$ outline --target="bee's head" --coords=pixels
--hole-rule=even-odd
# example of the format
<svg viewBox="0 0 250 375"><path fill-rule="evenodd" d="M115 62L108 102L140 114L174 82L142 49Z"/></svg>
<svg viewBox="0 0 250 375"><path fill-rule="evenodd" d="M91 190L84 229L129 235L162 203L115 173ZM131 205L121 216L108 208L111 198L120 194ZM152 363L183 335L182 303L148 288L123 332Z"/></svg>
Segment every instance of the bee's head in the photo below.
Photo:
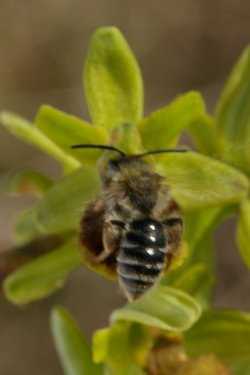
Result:
<svg viewBox="0 0 250 375"><path fill-rule="evenodd" d="M114 158L110 159L106 165L105 169L104 178L104 183L107 187L111 182L116 182L120 179L123 179L126 175L126 171L128 170L132 170L144 164L145 165L144 161L134 157L133 155L127 155L123 154L125 155L120 155L116 158Z"/></svg>

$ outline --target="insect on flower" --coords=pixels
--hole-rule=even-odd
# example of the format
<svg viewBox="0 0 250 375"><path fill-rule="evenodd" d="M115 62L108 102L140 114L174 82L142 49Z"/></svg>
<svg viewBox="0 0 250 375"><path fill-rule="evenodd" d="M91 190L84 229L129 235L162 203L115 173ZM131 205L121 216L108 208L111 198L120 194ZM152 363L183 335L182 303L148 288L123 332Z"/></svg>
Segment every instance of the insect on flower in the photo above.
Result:
<svg viewBox="0 0 250 375"><path fill-rule="evenodd" d="M142 159L148 155L167 152L185 152L185 149L162 149L134 155L128 155L113 146L97 145L75 145L71 148L98 148L116 151L120 156L109 161L102 177L103 188L101 194L94 198L86 208L81 223L80 243L88 250L89 259L92 264L102 264L118 275L119 284L130 302L138 299L153 286L163 271L169 269L172 259L176 255L181 242L183 231L183 221L180 209L178 205L171 196L169 187L162 176L154 171L153 168Z"/></svg>

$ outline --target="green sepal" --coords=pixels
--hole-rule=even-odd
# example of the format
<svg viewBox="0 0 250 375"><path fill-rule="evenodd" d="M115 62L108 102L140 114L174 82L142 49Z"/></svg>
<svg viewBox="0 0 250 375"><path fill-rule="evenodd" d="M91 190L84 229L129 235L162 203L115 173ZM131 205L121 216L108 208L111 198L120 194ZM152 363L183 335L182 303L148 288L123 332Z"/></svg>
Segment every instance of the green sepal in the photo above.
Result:
<svg viewBox="0 0 250 375"><path fill-rule="evenodd" d="M67 154L53 142L31 123L25 119L13 113L9 112L1 112L0 119L2 123L13 135L22 140L32 145L48 154L64 165L67 169L71 171L75 169L80 166L79 161Z"/></svg>
<svg viewBox="0 0 250 375"><path fill-rule="evenodd" d="M220 141L220 154L223 159L246 172L249 176L250 172L250 88L250 45L244 51L235 65L223 90L217 105L215 118L217 126L217 141Z"/></svg>
<svg viewBox="0 0 250 375"><path fill-rule="evenodd" d="M45 194L53 184L53 181L48 177L36 171L32 170L21 170L11 177L8 184L8 192L15 195L21 194L25 194L32 195L39 198Z"/></svg>
<svg viewBox="0 0 250 375"><path fill-rule="evenodd" d="M148 346L146 352L144 347L148 345L147 341L150 337L142 325L137 323L124 321L118 321L109 328L102 330L96 332L93 339L94 357L97 363L105 361L114 364L121 364L125 361L136 361L138 364L145 360L145 355L148 351Z"/></svg>
<svg viewBox="0 0 250 375"><path fill-rule="evenodd" d="M4 284L4 291L7 298L13 303L17 305L23 305L43 298L51 294L58 289L62 288L68 275L75 269L80 266L81 262L76 239L75 238L68 241L63 245L57 249L28 263L20 268L5 279Z"/></svg>
<svg viewBox="0 0 250 375"><path fill-rule="evenodd" d="M118 366L107 366L107 374L110 375L146 375L146 374L141 368L136 365L132 363L124 363Z"/></svg>
<svg viewBox="0 0 250 375"><path fill-rule="evenodd" d="M188 252L184 262L181 266L170 272L168 272L162 277L161 282L162 284L180 288L194 297L201 304L202 308L207 308L211 305L212 289L214 281L214 263L215 251L213 241L213 233L218 224L227 217L236 212L237 207L233 206L232 207L216 208L211 208L193 212L185 213L184 218L184 236L185 240L188 244Z"/></svg>
<svg viewBox="0 0 250 375"><path fill-rule="evenodd" d="M118 29L114 27L105 27L97 30L91 40L85 64L83 80L88 106L93 123L104 127L109 130L118 125L124 123L129 123L133 124L141 119L143 111L143 85L139 67L135 58L131 50L126 41Z"/></svg>
<svg viewBox="0 0 250 375"><path fill-rule="evenodd" d="M198 295L197 296L198 300L204 309L211 306L213 294L213 286L215 270L215 257L216 255L213 235L216 228L222 221L231 216L238 210L236 205L231 206L218 207L205 209L198 212L192 212L185 214L185 238L189 245L189 253L186 261L179 271L179 277L182 278L182 274L185 274L192 267L201 264L205 267L204 273L198 273L197 278ZM199 285L203 287L199 289Z"/></svg>
<svg viewBox="0 0 250 375"><path fill-rule="evenodd" d="M138 153L143 152L143 149L141 143L141 139L138 130L136 126L132 124L122 124L117 127L113 129L111 136L112 144L117 148L122 151L126 154L134 154Z"/></svg>
<svg viewBox="0 0 250 375"><path fill-rule="evenodd" d="M46 233L55 233L67 230L79 230L80 221L83 214L84 208L89 202L99 192L101 187L100 177L96 168L88 166L84 166L73 173L67 176L53 186L43 198L38 205L37 210L37 218L41 229Z"/></svg>
<svg viewBox="0 0 250 375"><path fill-rule="evenodd" d="M65 113L48 105L42 105L36 117L35 123L41 131L57 145L66 152L65 153L70 155L84 164L89 163L95 163L102 152L102 150L80 149L72 149L71 146L79 144L99 144L104 145L108 143L108 134L105 129L99 126L92 125L74 116Z"/></svg>
<svg viewBox="0 0 250 375"><path fill-rule="evenodd" d="M12 237L15 243L15 244L20 245L24 244L35 238L39 237L43 234L42 233L39 226L36 215L37 215L36 208L32 208L22 213L15 218L13 233Z"/></svg>
<svg viewBox="0 0 250 375"><path fill-rule="evenodd" d="M245 263L248 268L250 269L250 200L245 199L242 203L241 202L239 216L237 226L237 233L236 237L241 256Z"/></svg>
<svg viewBox="0 0 250 375"><path fill-rule="evenodd" d="M93 339L93 348L94 358L97 363L105 362L110 371L115 374L115 369L120 375L120 372L126 374L125 369L132 368L138 369L144 365L153 340L145 328L145 327L137 323L122 321L124 322L118 321L109 328L100 330L95 333Z"/></svg>
<svg viewBox="0 0 250 375"><path fill-rule="evenodd" d="M185 239L189 244L191 248L197 248L202 241L204 237L205 237L213 232L215 228L225 216L230 214L234 210L227 207L223 208L219 207L213 207L211 208L207 208L198 212L189 212L184 214L185 230ZM195 261L192 262L197 262L199 258L199 260L205 263L208 259L203 257L203 253L199 254L191 254L193 259L195 256ZM191 264L189 262L188 266ZM192 229L195 228L195 231ZM236 206L235 211L236 211Z"/></svg>
<svg viewBox="0 0 250 375"><path fill-rule="evenodd" d="M216 310L206 310L203 314L200 320L188 331L184 334L187 353L192 356L196 356L208 353L212 353L217 356L233 369L240 365L249 364L250 342L250 314L245 312L238 311Z"/></svg>
<svg viewBox="0 0 250 375"><path fill-rule="evenodd" d="M184 237L189 245L189 255L185 262L184 267L188 269L191 266L198 263L204 263L209 269L214 274L213 263L214 265L213 256L213 252L209 251L209 245L206 252L203 246L206 245L206 241L210 242L213 234L216 228L222 221L231 216L237 212L237 205L231 205L233 206L218 207L214 207L205 209L198 212L194 211L194 212L185 213L184 217L185 229Z"/></svg>
<svg viewBox="0 0 250 375"><path fill-rule="evenodd" d="M182 275L173 283L173 287L180 289L191 295L198 300L199 300L199 296L202 292L204 288L205 289L209 286L214 282L214 276L210 273L209 273L208 269L205 264L195 264L194 266L189 269Z"/></svg>
<svg viewBox="0 0 250 375"><path fill-rule="evenodd" d="M118 366L107 366L108 370L108 375L146 375L146 374L141 368L136 365L132 363L124 363Z"/></svg>
<svg viewBox="0 0 250 375"><path fill-rule="evenodd" d="M179 97L169 105L154 112L150 115L139 122L138 129L141 136L144 147L148 150L152 150L175 146L181 132L191 124L195 120L205 113L205 104L200 94L196 92L190 92Z"/></svg>
<svg viewBox="0 0 250 375"><path fill-rule="evenodd" d="M165 286L157 285L136 302L127 304L124 308L114 311L111 316L111 322L116 322L121 320L130 321L165 330L176 332L181 332L186 330L191 327L200 316L201 312L200 305L191 296L180 290Z"/></svg>
<svg viewBox="0 0 250 375"><path fill-rule="evenodd" d="M189 134L190 133L198 152L211 156L216 155L217 151L216 146L215 126L215 122L213 118L207 114L206 114L193 121L187 130Z"/></svg>
<svg viewBox="0 0 250 375"><path fill-rule="evenodd" d="M243 198L247 196L249 187L249 182L245 175L239 171L223 163L206 156L196 153L188 152L186 153L180 153L168 154L161 158L157 166L159 172L166 177L166 182L171 186L172 195L180 205L184 211L190 211L218 206L229 205L240 202Z"/></svg>
<svg viewBox="0 0 250 375"><path fill-rule="evenodd" d="M177 272L169 275L167 274L162 277L160 281L161 285L167 285L181 290L189 294L194 298L200 303L202 307L208 307L208 301L206 300L206 296L207 292L211 287L215 280L213 275L205 264L199 263L200 264L195 264L189 268L182 271L184 272ZM202 247L201 251L205 250Z"/></svg>
<svg viewBox="0 0 250 375"><path fill-rule="evenodd" d="M110 332L110 328L103 328L105 329L101 329L94 332L93 339L92 338L93 343L92 348L93 346L93 359L95 363L99 363L103 362L107 359L108 355L108 348Z"/></svg>
<svg viewBox="0 0 250 375"><path fill-rule="evenodd" d="M65 375L100 375L104 373L101 365L98 365L93 362L91 348L86 338L82 333L72 316L62 307L55 307L52 312L51 317L51 329L57 352L64 370Z"/></svg>

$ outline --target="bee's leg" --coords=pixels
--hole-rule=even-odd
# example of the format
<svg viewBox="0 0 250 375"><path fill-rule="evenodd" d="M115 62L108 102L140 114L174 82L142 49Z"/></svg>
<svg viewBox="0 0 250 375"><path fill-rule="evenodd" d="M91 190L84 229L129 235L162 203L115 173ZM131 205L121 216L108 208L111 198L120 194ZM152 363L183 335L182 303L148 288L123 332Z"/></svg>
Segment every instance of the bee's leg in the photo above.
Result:
<svg viewBox="0 0 250 375"><path fill-rule="evenodd" d="M99 256L103 251L103 243L102 239L103 233L104 219L106 208L105 201L100 197L96 197L86 208L81 223L80 242L83 246L84 257L87 258L90 263L95 263Z"/></svg>
<svg viewBox="0 0 250 375"><path fill-rule="evenodd" d="M111 221L104 224L102 240L103 244L103 250L99 255L97 259L100 263L106 259L111 255L118 250L121 237L122 233L122 227Z"/></svg>
<svg viewBox="0 0 250 375"><path fill-rule="evenodd" d="M178 257L179 260L179 256L181 245L182 245L183 229L183 221L180 212L179 213L176 209L172 212L170 212L169 216L165 218L166 219L162 221L164 227L164 231L165 237L167 241L166 262L166 266L165 270L167 271L172 267L172 263L176 263Z"/></svg>

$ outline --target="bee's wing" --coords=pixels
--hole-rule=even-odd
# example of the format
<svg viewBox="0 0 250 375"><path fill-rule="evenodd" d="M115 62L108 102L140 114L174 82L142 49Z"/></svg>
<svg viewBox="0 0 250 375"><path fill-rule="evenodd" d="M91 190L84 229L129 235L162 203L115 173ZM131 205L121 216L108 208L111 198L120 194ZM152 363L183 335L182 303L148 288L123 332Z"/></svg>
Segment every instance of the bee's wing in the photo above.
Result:
<svg viewBox="0 0 250 375"><path fill-rule="evenodd" d="M249 187L248 179L239 171L223 163L197 153L189 152L184 154L169 154L160 160L157 168L159 172L166 177L166 183L170 185L173 196L180 205L184 211L190 211L204 208L231 204L239 202L247 194Z"/></svg>

